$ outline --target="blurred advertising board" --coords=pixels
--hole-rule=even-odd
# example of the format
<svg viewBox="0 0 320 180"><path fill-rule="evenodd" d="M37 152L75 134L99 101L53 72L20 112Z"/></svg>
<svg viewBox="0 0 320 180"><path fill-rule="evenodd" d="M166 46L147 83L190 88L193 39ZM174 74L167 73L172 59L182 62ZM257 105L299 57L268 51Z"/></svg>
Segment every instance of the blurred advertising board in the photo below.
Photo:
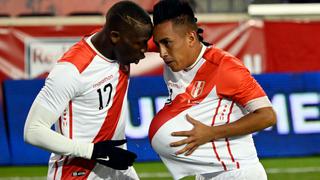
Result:
<svg viewBox="0 0 320 180"><path fill-rule="evenodd" d="M8 141L7 133L6 129L6 125L4 120L4 116L1 105L0 107L0 149L1 153L0 160L0 165L6 165L10 164L10 155Z"/></svg>
<svg viewBox="0 0 320 180"><path fill-rule="evenodd" d="M257 74L279 72L301 72L320 71L320 65L318 61L320 56L320 52L315 44L320 44L320 21L265 21L257 19L249 19L249 20L226 22L199 22L200 27L204 29L204 40L231 53L243 61L243 62L253 74ZM5 79L32 79L40 77L45 77L55 63L63 54L68 48L81 39L81 37L101 27L101 25L92 25L38 25L0 26L0 83ZM162 75L162 64L157 64L157 66L151 66L148 62L143 65L144 71L138 74L138 76L151 75ZM151 40L149 43L149 51L158 51ZM152 57L147 56L146 59L152 61Z"/></svg>
<svg viewBox="0 0 320 180"><path fill-rule="evenodd" d="M301 73L299 74L270 74L256 75L255 77L265 90L272 103L277 113L278 121L275 126L264 130L255 134L254 137L259 157L300 156L312 155L320 153L320 116L320 73ZM148 138L148 130L150 122L157 111L162 108L166 99L167 89L161 76L151 76L147 77L135 77L131 78L128 95L129 103L128 102L129 113L126 133L128 140L128 148L138 154L138 161L150 161L159 160L158 156L151 148ZM9 80L4 82L5 103L7 111L7 117L11 158L12 164L46 164L48 159L49 153L26 144L23 141L23 129L25 120L29 109L33 100L43 84L44 80Z"/></svg>
<svg viewBox="0 0 320 180"><path fill-rule="evenodd" d="M40 14L44 14L62 16L66 16L74 14L89 14L104 15L111 6L120 1L121 0L82 0L80 4L78 0L58 1L60 0L43 0L39 1L21 0L18 1L14 0L6 0L1 3L0 10L1 14L10 16L29 15L36 14L34 15ZM131 0L138 4L142 7L147 11L152 11L153 5L159 0Z"/></svg>

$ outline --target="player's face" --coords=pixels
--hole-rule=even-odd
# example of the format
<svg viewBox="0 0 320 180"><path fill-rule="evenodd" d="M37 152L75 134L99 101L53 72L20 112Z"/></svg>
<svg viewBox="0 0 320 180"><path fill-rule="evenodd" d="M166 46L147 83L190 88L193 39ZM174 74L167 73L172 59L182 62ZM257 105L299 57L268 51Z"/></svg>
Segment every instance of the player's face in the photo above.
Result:
<svg viewBox="0 0 320 180"><path fill-rule="evenodd" d="M185 29L182 25L175 25L170 21L166 21L160 24L159 24L154 27L153 36L155 42L159 48L160 54L161 57L164 61L171 69L171 70L176 72L185 69L191 65L192 65L193 61L190 57L190 48L191 48L188 34Z"/></svg>
<svg viewBox="0 0 320 180"><path fill-rule="evenodd" d="M131 63L138 63L140 59L146 58L144 54L147 50L147 43L150 38L151 38L152 32L152 27L151 25L140 29L133 29L128 31L130 32L121 34L121 38L117 44L115 50L116 57L119 62L124 65L127 65Z"/></svg>

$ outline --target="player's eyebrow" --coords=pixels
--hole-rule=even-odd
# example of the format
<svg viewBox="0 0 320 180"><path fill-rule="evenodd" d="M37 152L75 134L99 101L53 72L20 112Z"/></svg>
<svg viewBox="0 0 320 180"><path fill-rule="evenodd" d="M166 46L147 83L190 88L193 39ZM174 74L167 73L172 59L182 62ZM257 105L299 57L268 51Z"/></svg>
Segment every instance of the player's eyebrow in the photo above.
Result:
<svg viewBox="0 0 320 180"><path fill-rule="evenodd" d="M164 38L160 40L159 39L159 43L165 43L171 41L170 39L166 37L167 38Z"/></svg>

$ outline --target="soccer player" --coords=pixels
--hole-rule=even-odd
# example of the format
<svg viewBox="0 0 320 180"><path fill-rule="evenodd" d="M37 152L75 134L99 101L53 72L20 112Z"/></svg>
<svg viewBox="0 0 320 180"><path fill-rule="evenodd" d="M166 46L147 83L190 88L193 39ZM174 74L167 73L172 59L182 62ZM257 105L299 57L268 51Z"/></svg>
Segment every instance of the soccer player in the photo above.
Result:
<svg viewBox="0 0 320 180"><path fill-rule="evenodd" d="M24 138L26 142L52 152L49 162L48 179L121 179L139 179L132 165L136 157L134 153L126 150L125 128L127 100L126 99L129 80L130 63L137 63L144 58L144 54L147 50L147 41L151 38L153 28L151 19L147 13L135 3L128 1L121 1L110 8L106 16L106 22L102 29L85 37L68 50L58 62L48 76L44 86L34 101L27 118L24 130ZM55 123L55 132L49 128Z"/></svg>
<svg viewBox="0 0 320 180"><path fill-rule="evenodd" d="M264 91L240 60L228 53L214 46L207 46L201 42L202 38L196 23L196 19L192 10L186 1L178 0L162 0L154 6L153 19L154 25L153 38L159 48L160 54L166 65L164 71L164 78L169 91L169 99L163 109L159 111L152 121L149 130L149 136L152 146L159 155L175 179L179 179L194 174L198 180L207 179L244 180L263 180L267 179L265 171L258 158L251 133L255 132L274 125L276 121L276 116L269 100Z"/></svg>

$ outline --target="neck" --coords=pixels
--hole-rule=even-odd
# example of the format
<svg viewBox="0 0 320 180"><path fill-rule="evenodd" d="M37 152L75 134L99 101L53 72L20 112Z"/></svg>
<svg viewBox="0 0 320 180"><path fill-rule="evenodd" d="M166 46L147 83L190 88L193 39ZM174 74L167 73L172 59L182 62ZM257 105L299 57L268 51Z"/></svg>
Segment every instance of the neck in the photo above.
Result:
<svg viewBox="0 0 320 180"><path fill-rule="evenodd" d="M196 62L199 55L201 51L202 47L201 43L199 42L200 43L196 43L194 47L190 49L190 56L189 56L191 61L188 67L192 65Z"/></svg>
<svg viewBox="0 0 320 180"><path fill-rule="evenodd" d="M94 47L104 56L109 59L115 59L113 51L113 46L109 38L108 39L104 31L103 30L98 32L92 37L91 41Z"/></svg>

